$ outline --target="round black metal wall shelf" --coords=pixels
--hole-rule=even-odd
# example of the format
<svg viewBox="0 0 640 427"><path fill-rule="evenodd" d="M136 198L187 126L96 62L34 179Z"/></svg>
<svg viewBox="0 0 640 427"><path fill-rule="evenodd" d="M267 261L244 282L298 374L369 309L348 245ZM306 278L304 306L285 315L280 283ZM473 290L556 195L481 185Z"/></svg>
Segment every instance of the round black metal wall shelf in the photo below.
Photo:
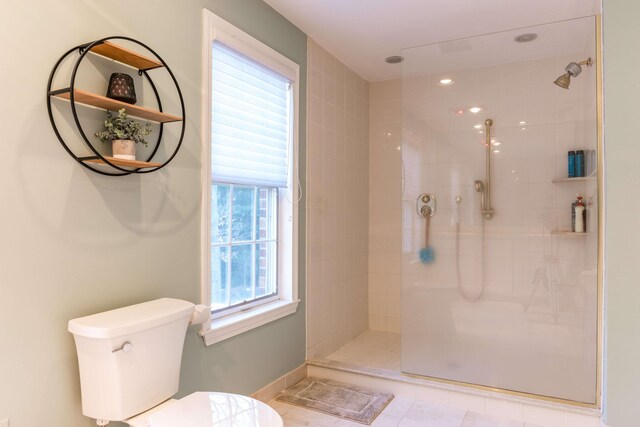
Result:
<svg viewBox="0 0 640 427"><path fill-rule="evenodd" d="M166 166L176 155L182 143L185 130L185 109L183 97L175 76L162 58L148 46L134 39L123 36L111 36L75 47L66 52L54 65L49 78L47 88L47 105L49 117L55 134L65 150L84 167L100 174L112 176L122 176L134 173L142 174L156 171ZM125 108L127 115L159 124L159 132L151 153L145 161L116 159L99 153L88 138L79 120L77 105L87 106L116 111ZM136 69L139 75L147 79L153 91L158 106L157 110L130 104L86 91L75 87L77 72L83 60L90 53L100 55ZM84 142L94 155L78 157L64 140L56 124L52 110L52 98L69 100L73 119L78 131ZM163 112L162 102L157 89L148 71L161 68L167 71L173 82L179 98L181 110L181 117ZM151 162L158 150L162 141L164 124L181 122L181 129L175 149L164 163ZM76 52L79 56L74 64L68 88L52 89L53 80L63 61ZM110 41L111 40L125 40L141 46L153 55L155 59L138 53Z"/></svg>

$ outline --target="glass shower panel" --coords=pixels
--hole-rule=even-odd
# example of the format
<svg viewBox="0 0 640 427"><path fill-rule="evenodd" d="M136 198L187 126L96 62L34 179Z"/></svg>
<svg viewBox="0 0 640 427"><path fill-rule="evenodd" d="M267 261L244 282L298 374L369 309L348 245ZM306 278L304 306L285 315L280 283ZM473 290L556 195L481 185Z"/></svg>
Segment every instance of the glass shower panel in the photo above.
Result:
<svg viewBox="0 0 640 427"><path fill-rule="evenodd" d="M583 64L579 75L571 76L569 90L553 84L569 63L596 59L596 18L590 17L403 50L403 144L402 370L408 373L587 403L596 403L598 283L597 279L598 209L595 155L597 148L596 67ZM578 194L584 199L586 215L586 233L572 233L572 205ZM586 176L569 180L567 152L582 150ZM429 220L419 214L423 194L434 195L438 210ZM525 32L538 35L532 42L520 43L514 39ZM483 202L495 212L489 220L482 212ZM491 173L488 177L487 150Z"/></svg>

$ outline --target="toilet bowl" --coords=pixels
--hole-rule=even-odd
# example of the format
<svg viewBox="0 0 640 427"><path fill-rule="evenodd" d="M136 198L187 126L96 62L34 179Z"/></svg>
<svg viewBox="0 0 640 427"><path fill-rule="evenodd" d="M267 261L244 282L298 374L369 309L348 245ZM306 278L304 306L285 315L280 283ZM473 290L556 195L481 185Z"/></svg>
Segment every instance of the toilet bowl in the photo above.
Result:
<svg viewBox="0 0 640 427"><path fill-rule="evenodd" d="M97 425L104 426L111 421L122 421L133 427L239 427L283 427L283 422L278 413L267 405L250 397L220 392L196 392L177 400L171 398L178 390L182 351L187 327L210 312L208 307L198 306L183 300L165 298L79 318L69 321L68 329L74 335L79 365L83 415L96 419Z"/></svg>
<svg viewBox="0 0 640 427"><path fill-rule="evenodd" d="M178 400L172 400L161 405L160 407L125 421L132 427L237 427L241 426L272 427L283 427L283 422L280 416L275 410L264 403L246 396L234 394L215 392L196 392Z"/></svg>

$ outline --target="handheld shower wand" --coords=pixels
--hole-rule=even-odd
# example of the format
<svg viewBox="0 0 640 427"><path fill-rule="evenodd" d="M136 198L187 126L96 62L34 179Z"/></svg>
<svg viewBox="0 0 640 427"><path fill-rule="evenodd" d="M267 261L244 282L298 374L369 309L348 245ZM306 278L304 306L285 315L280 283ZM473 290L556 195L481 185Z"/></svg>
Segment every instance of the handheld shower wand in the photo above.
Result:
<svg viewBox="0 0 640 427"><path fill-rule="evenodd" d="M483 210L484 211L486 203L485 198L485 186L483 181L481 180L476 180L474 183L475 189L477 193L478 191L481 195L481 210Z"/></svg>
<svg viewBox="0 0 640 427"><path fill-rule="evenodd" d="M478 180L475 181L475 190L481 193L481 213L485 219L490 220L496 212L491 206L491 127L493 124L493 119L486 119L485 122L486 131L485 152L485 171L486 177L485 182Z"/></svg>

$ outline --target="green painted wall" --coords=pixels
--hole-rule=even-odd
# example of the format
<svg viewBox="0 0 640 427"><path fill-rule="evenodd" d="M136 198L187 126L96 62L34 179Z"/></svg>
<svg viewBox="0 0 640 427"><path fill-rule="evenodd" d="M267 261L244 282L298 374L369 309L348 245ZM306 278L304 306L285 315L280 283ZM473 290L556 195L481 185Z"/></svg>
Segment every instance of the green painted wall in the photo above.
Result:
<svg viewBox="0 0 640 427"><path fill-rule="evenodd" d="M604 407L607 424L613 427L629 427L639 425L640 421L640 328L640 274L637 267L640 254L640 199L637 194L637 187L640 182L640 139L638 128L640 89L640 79L637 72L640 68L640 24L640 2L633 0L605 0L603 5L604 101L606 214L605 269L605 394Z"/></svg>
<svg viewBox="0 0 640 427"><path fill-rule="evenodd" d="M0 349L0 419L11 417L11 427L56 426L91 426L94 422L82 416L76 355L72 336L66 331L68 319L164 296L200 301L200 228L201 54L202 8L206 7L301 65L300 134L302 185L305 189L306 36L260 0L113 0L107 1L81 0L5 0L0 3L0 39L4 44L0 73L4 96L0 106L1 148L4 160L0 172ZM71 159L56 140L47 117L45 92L48 75L57 58L72 46L109 35L126 35L140 40L154 48L171 67L183 90L188 118L183 147L170 166L153 174L117 178L105 177L85 170ZM185 344L180 396L199 389L250 393L303 363L305 355L304 303L300 305L297 313L206 349L191 327ZM305 297L304 200L300 206L300 297Z"/></svg>

